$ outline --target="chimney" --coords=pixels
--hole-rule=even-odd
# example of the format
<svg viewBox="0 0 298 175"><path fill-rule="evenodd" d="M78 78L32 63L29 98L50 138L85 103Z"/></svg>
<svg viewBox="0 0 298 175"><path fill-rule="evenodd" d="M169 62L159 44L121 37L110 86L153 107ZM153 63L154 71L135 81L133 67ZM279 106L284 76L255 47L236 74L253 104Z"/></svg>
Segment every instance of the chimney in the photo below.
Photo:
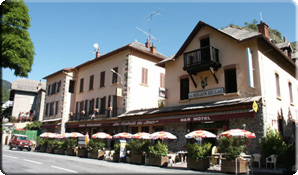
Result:
<svg viewBox="0 0 298 175"><path fill-rule="evenodd" d="M100 51L98 51L100 50L96 51L96 58L99 58L100 56Z"/></svg>
<svg viewBox="0 0 298 175"><path fill-rule="evenodd" d="M284 43L285 42L287 42L287 39L285 35L283 38Z"/></svg>
<svg viewBox="0 0 298 175"><path fill-rule="evenodd" d="M256 25L258 26L258 31L263 34L263 35L269 39L270 39L269 34L268 26L265 22L261 21L260 20L260 24Z"/></svg>
<svg viewBox="0 0 298 175"><path fill-rule="evenodd" d="M145 42L145 47L149 49L150 48L150 44L151 44L149 40L149 39L148 37L146 44Z"/></svg>
<svg viewBox="0 0 298 175"><path fill-rule="evenodd" d="M156 46L155 48L154 43L152 43L152 45L150 49L153 54L156 54Z"/></svg>

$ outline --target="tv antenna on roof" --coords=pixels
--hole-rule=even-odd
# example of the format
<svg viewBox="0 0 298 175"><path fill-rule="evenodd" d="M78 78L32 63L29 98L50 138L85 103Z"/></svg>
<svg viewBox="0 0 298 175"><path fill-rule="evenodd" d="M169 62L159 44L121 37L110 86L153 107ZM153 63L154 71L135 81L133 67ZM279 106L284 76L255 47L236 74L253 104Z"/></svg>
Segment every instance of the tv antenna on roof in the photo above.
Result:
<svg viewBox="0 0 298 175"><path fill-rule="evenodd" d="M152 17L155 15L160 15L160 10L161 12L160 8L159 10L153 12L142 21L149 21L149 31L148 33L141 29L137 27L136 28L143 32L145 34L149 37L149 42L151 42L151 38L155 39L155 40L159 41L160 40L155 37L151 35L151 27Z"/></svg>

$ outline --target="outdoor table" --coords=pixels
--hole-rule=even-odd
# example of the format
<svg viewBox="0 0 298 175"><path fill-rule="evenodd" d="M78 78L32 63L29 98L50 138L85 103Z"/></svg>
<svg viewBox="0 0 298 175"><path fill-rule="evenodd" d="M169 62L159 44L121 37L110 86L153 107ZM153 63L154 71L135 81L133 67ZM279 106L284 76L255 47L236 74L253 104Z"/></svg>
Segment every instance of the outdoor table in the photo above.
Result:
<svg viewBox="0 0 298 175"><path fill-rule="evenodd" d="M186 151L180 151L177 153L179 157L181 162L185 162L187 161L183 159L185 158L183 158L185 154L189 153Z"/></svg>

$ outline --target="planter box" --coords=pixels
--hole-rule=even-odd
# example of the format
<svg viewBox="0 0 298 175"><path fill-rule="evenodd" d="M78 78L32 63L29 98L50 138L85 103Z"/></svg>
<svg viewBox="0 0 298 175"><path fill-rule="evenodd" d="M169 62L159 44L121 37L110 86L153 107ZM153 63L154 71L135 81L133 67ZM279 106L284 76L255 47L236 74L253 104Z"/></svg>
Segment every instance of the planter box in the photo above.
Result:
<svg viewBox="0 0 298 175"><path fill-rule="evenodd" d="M113 161L118 162L119 162L120 155L115 153L113 155Z"/></svg>
<svg viewBox="0 0 298 175"><path fill-rule="evenodd" d="M100 152L96 151L92 152L94 151L88 153L90 153L90 158L94 159L98 159L103 160L104 156L104 151L98 151Z"/></svg>
<svg viewBox="0 0 298 175"><path fill-rule="evenodd" d="M225 172L236 173L236 165L235 161L233 161L222 159L221 170L223 172ZM237 162L237 173L245 173L247 172L247 163L248 163L247 161L239 160Z"/></svg>
<svg viewBox="0 0 298 175"><path fill-rule="evenodd" d="M145 161L145 156L141 154L136 154L132 153L131 158L131 163L137 164L141 164L144 165Z"/></svg>
<svg viewBox="0 0 298 175"><path fill-rule="evenodd" d="M202 159L196 160L192 159L189 157L188 156L187 164L187 168L189 169L198 170L202 170L204 171L208 169L209 167L209 159Z"/></svg>
<svg viewBox="0 0 298 175"><path fill-rule="evenodd" d="M149 159L148 164L154 166L167 167L168 165L168 157L155 157L149 156Z"/></svg>
<svg viewBox="0 0 298 175"><path fill-rule="evenodd" d="M78 157L87 157L88 155L88 153L86 149L82 149L84 150L78 150Z"/></svg>
<svg viewBox="0 0 298 175"><path fill-rule="evenodd" d="M57 154L61 154L64 155L64 150L66 149L62 148L57 148L56 151L57 149Z"/></svg>
<svg viewBox="0 0 298 175"><path fill-rule="evenodd" d="M58 154L58 149L55 148L54 150L54 154Z"/></svg>
<svg viewBox="0 0 298 175"><path fill-rule="evenodd" d="M46 152L46 148L48 147L45 146L41 146L40 148L40 152Z"/></svg>
<svg viewBox="0 0 298 175"><path fill-rule="evenodd" d="M46 150L47 153L54 153L54 149L52 148L47 147Z"/></svg>
<svg viewBox="0 0 298 175"><path fill-rule="evenodd" d="M74 149L66 149L65 151L65 155L68 155L75 156L75 154Z"/></svg>

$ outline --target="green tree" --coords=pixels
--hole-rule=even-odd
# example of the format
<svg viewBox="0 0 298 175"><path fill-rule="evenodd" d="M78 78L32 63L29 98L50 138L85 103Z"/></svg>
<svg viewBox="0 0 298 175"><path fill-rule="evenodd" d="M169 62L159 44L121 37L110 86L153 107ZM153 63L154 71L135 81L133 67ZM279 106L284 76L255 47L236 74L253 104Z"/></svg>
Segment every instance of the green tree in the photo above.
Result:
<svg viewBox="0 0 298 175"><path fill-rule="evenodd" d="M28 30L30 26L29 10L25 4L23 0L7 0L1 3L1 11L2 11L1 15L2 21L1 29L2 51L2 68L9 68L14 70L14 75L22 77L28 77L28 74L31 70L35 53L33 44L30 37Z"/></svg>

